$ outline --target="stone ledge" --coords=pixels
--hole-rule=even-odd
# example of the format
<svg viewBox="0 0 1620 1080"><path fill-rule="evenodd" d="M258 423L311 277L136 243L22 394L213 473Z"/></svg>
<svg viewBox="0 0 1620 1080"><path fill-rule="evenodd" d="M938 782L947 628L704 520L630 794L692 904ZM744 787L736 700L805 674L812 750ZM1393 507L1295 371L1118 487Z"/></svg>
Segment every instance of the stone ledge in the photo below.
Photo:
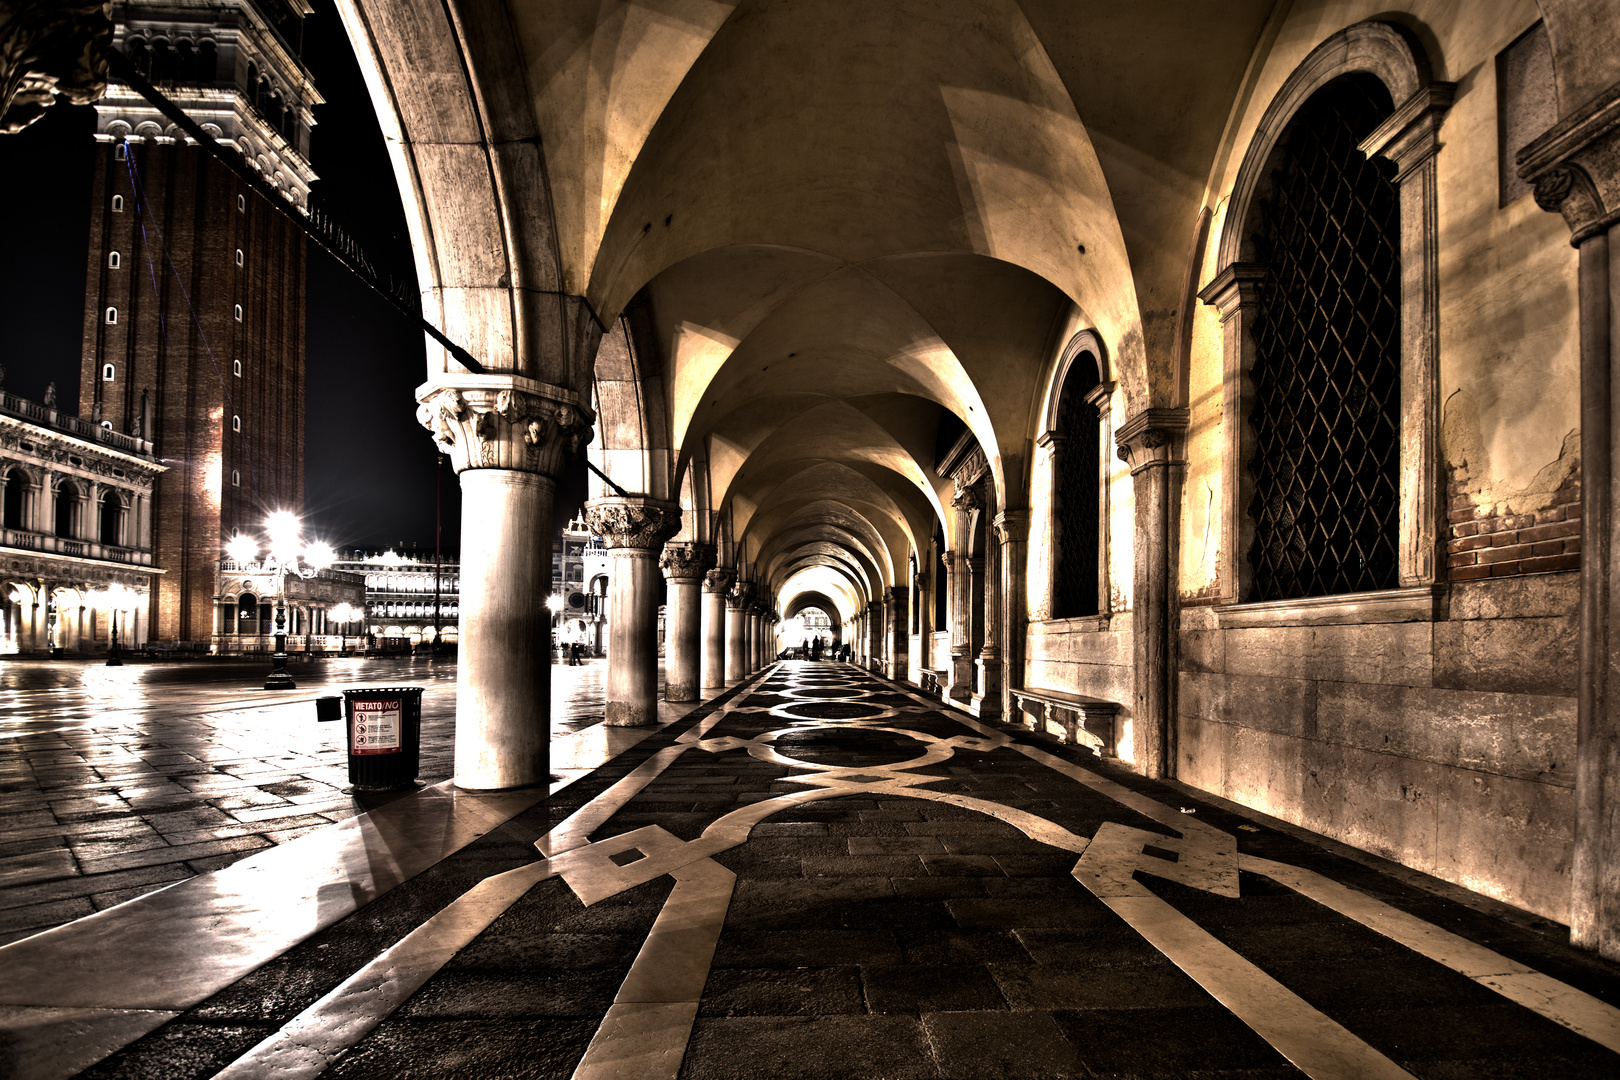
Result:
<svg viewBox="0 0 1620 1080"><path fill-rule="evenodd" d="M1426 585L1416 587L1259 603L1216 606L1212 609L1220 629L1318 625L1343 625L1433 621L1444 617L1445 585Z"/></svg>

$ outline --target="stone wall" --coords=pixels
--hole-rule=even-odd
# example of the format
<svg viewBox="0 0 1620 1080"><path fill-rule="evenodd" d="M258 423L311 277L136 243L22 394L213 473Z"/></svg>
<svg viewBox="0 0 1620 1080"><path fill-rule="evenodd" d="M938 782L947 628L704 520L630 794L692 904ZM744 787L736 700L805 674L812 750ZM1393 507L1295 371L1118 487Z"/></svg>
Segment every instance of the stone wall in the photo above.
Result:
<svg viewBox="0 0 1620 1080"><path fill-rule="evenodd" d="M1130 614L1113 616L1029 622L1025 640L1024 687L1061 691L1115 701L1123 707L1116 721L1115 739L1121 759L1134 760L1130 736L1130 711L1134 696L1133 645Z"/></svg>
<svg viewBox="0 0 1620 1080"><path fill-rule="evenodd" d="M1222 626L1221 608L1189 606L1182 614L1177 776L1184 782L1556 920L1567 922L1574 815L1576 628L1577 575L1561 573L1454 584L1433 621L1328 625Z"/></svg>

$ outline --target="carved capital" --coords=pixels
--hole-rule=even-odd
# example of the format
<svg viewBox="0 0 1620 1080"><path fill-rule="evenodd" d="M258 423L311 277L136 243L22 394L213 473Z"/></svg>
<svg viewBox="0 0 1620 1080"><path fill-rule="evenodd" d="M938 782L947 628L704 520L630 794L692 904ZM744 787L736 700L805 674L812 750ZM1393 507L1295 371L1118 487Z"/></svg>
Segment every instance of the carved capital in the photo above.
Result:
<svg viewBox="0 0 1620 1080"><path fill-rule="evenodd" d="M998 539L1003 546L1021 543L1027 541L1028 527L1028 512L1024 510L1008 510L997 515L992 524Z"/></svg>
<svg viewBox="0 0 1620 1080"><path fill-rule="evenodd" d="M964 513L970 513L975 510L983 508L983 499L977 484L957 485L951 500L953 508Z"/></svg>
<svg viewBox="0 0 1620 1080"><path fill-rule="evenodd" d="M497 377L464 377L455 384L428 384L418 390L418 419L449 457L456 472L479 468L496 468L537 473L555 478L568 460L592 439L594 415L578 403L570 391L528 380Z"/></svg>
<svg viewBox="0 0 1620 1080"><path fill-rule="evenodd" d="M717 554L714 545L691 543L667 544L660 559L660 566L666 578L673 580L703 579L717 564Z"/></svg>
<svg viewBox="0 0 1620 1080"><path fill-rule="evenodd" d="M584 508L584 520L592 534L601 538L609 552L624 550L651 551L662 548L665 541L679 531L681 523L680 508L675 504L637 497L612 497L589 501Z"/></svg>
<svg viewBox="0 0 1620 1080"><path fill-rule="evenodd" d="M738 611L746 611L753 595L753 586L751 582L739 581L733 586L728 595L728 609Z"/></svg>
<svg viewBox="0 0 1620 1080"><path fill-rule="evenodd" d="M729 594L735 577L735 571L729 568L720 567L709 571L704 578L704 591L709 593L722 594Z"/></svg>
<svg viewBox="0 0 1620 1080"><path fill-rule="evenodd" d="M1182 439L1189 422L1188 411L1184 408L1149 408L1133 417L1120 427L1116 434L1119 458L1129 464L1133 473L1145 468L1185 464L1182 455Z"/></svg>
<svg viewBox="0 0 1620 1080"><path fill-rule="evenodd" d="M1542 209L1560 213L1570 227L1574 246L1620 222L1620 84L1616 84L1559 122L1520 151L1515 158L1519 176L1533 185L1535 201Z"/></svg>
<svg viewBox="0 0 1620 1080"><path fill-rule="evenodd" d="M0 0L0 123L0 131L11 135L37 120L58 97L80 106L98 100L105 92L108 79L107 55L112 39L111 3L100 0Z"/></svg>

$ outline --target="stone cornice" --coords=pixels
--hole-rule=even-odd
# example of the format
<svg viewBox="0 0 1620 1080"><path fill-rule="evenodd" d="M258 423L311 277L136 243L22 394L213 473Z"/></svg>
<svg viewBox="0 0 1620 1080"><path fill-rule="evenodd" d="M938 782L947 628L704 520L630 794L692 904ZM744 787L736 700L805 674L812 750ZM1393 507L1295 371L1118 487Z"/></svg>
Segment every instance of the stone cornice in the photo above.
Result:
<svg viewBox="0 0 1620 1080"><path fill-rule="evenodd" d="M608 551L655 551L661 549L667 539L680 531L681 513L678 505L644 497L632 496L603 498L590 501L584 506L584 519L592 534L601 537Z"/></svg>
<svg viewBox="0 0 1620 1080"><path fill-rule="evenodd" d="M594 415L581 405L573 392L520 377L461 375L449 380L431 382L417 389L418 421L430 430L458 473L466 469L495 468L537 473L552 477L559 475L566 461L592 439Z"/></svg>
<svg viewBox="0 0 1620 1080"><path fill-rule="evenodd" d="M1224 323L1240 308L1257 302L1259 288L1267 271L1263 264L1236 262L1227 266L1199 291L1198 296L1205 303L1216 307L1220 320Z"/></svg>

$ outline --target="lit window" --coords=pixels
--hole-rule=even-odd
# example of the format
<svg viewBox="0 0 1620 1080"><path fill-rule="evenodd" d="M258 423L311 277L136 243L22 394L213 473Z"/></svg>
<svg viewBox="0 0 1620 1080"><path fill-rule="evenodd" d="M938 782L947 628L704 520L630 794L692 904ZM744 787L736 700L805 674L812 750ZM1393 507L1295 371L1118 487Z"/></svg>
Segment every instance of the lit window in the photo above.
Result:
<svg viewBox="0 0 1620 1080"><path fill-rule="evenodd" d="M243 320L243 310L241 305L239 304L234 305L234 320L240 322Z"/></svg>
<svg viewBox="0 0 1620 1080"><path fill-rule="evenodd" d="M238 194L237 205L239 212L245 212L246 204L244 195Z"/></svg>
<svg viewBox="0 0 1620 1080"><path fill-rule="evenodd" d="M232 424L234 432L241 432L241 421L239 415L233 415Z"/></svg>
<svg viewBox="0 0 1620 1080"><path fill-rule="evenodd" d="M118 321L118 312L116 307L107 307L105 315L105 320L107 324L116 324Z"/></svg>
<svg viewBox="0 0 1620 1080"><path fill-rule="evenodd" d="M238 377L240 377L242 373L242 362L238 359L233 361L233 374Z"/></svg>
<svg viewBox="0 0 1620 1080"><path fill-rule="evenodd" d="M122 212L124 208L124 200L122 195L113 195L111 203L111 208L113 212Z"/></svg>
<svg viewBox="0 0 1620 1080"><path fill-rule="evenodd" d="M232 470L231 478L233 486L240 486L240 475L238 470Z"/></svg>
<svg viewBox="0 0 1620 1080"><path fill-rule="evenodd" d="M121 260L121 254L117 251L112 251L109 253L108 264L109 268L114 269L120 268Z"/></svg>
<svg viewBox="0 0 1620 1080"><path fill-rule="evenodd" d="M237 248L235 252L235 264L240 267L244 265L244 254L241 248Z"/></svg>
<svg viewBox="0 0 1620 1080"><path fill-rule="evenodd" d="M115 365L111 363L107 363L103 365L102 372L103 381L113 382L115 378Z"/></svg>
<svg viewBox="0 0 1620 1080"><path fill-rule="evenodd" d="M125 143L120 142L115 145L115 158L121 161L127 159L127 148Z"/></svg>

